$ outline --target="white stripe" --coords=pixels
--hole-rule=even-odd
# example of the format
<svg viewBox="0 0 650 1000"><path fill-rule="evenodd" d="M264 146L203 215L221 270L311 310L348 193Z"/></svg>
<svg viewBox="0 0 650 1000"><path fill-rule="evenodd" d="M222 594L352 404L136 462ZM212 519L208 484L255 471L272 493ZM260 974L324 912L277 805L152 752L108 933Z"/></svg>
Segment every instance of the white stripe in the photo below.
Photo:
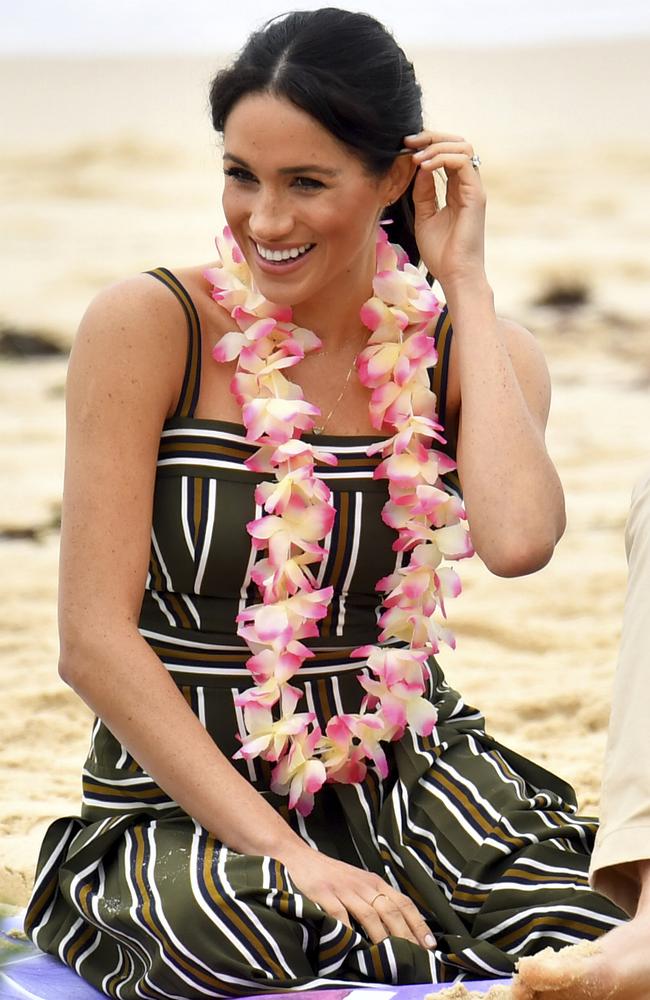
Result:
<svg viewBox="0 0 650 1000"><path fill-rule="evenodd" d="M120 802L120 809L125 814L129 814L135 811L150 810L162 811L177 808L177 803L170 799L169 801L161 803L154 803L134 800L127 803ZM99 809L109 809L114 810L115 806L115 801L98 797L93 797L84 795L81 802Z"/></svg>
<svg viewBox="0 0 650 1000"><path fill-rule="evenodd" d="M158 605L172 627L178 627L175 619L156 590L151 590L150 592L153 598Z"/></svg>
<svg viewBox="0 0 650 1000"><path fill-rule="evenodd" d="M195 547L190 530L188 510L189 477L182 475L180 484L181 488L181 521L184 535L187 547L193 561L195 558Z"/></svg>
<svg viewBox="0 0 650 1000"><path fill-rule="evenodd" d="M307 830L307 827L304 818L300 814L296 812L295 817L297 821L301 837L309 846L318 851L320 846L310 836Z"/></svg>
<svg viewBox="0 0 650 1000"><path fill-rule="evenodd" d="M481 968L495 976L498 977L502 976L502 971L492 966L480 958L472 948L465 948L464 950L467 955Z"/></svg>
<svg viewBox="0 0 650 1000"><path fill-rule="evenodd" d="M238 733L243 740L247 734L242 708L236 704L236 699L239 694L239 688L231 688L234 710L237 722ZM248 771L250 782L256 783L257 779L254 762L249 758L242 758L245 762Z"/></svg>
<svg viewBox="0 0 650 1000"><path fill-rule="evenodd" d="M54 868L58 866L58 862L62 855L64 849L67 845L69 833L75 824L71 821L67 826L63 835L49 857L47 862L40 873L32 891L32 898L36 895L37 891L41 888ZM31 936L34 944L38 947L40 947L38 940L41 929L46 925L54 907L56 900L57 892L55 892L50 903L39 919L32 929Z"/></svg>
<svg viewBox="0 0 650 1000"><path fill-rule="evenodd" d="M334 927L329 933L322 935L319 939L319 947L323 948L322 947L338 937L340 935L342 926L341 922L337 920Z"/></svg>
<svg viewBox="0 0 650 1000"><path fill-rule="evenodd" d="M319 588L323 585L323 583L331 550L332 540L332 533L333 527L336 522L336 516L333 521L332 527L323 540L322 546L328 554L321 560L316 577L316 583ZM328 504L333 510L335 507L335 501L333 492L328 499Z"/></svg>
<svg viewBox="0 0 650 1000"><path fill-rule="evenodd" d="M483 759L494 769L501 782L514 788L521 802L534 808L535 802L534 798L525 794L525 782L522 776L514 773L514 777L508 775L494 756L495 750L483 755Z"/></svg>
<svg viewBox="0 0 650 1000"><path fill-rule="evenodd" d="M220 668L173 664L167 662L161 657L162 663L173 673L187 673L208 676L231 677L251 677L250 672L245 667L239 668ZM333 673L360 670L363 661L357 660L327 666L305 667L304 665L300 667L300 676L329 675Z"/></svg>
<svg viewBox="0 0 650 1000"><path fill-rule="evenodd" d="M128 755L128 751L124 745L120 744L121 748L121 752L119 757L116 763L116 769L121 769L126 763Z"/></svg>
<svg viewBox="0 0 650 1000"><path fill-rule="evenodd" d="M592 922L606 924L613 927L619 925L621 921L615 918L587 909L562 903L557 903L554 905L550 904L543 906L539 905L526 909L521 909L500 923L478 935L479 939L488 940L496 936L513 925L520 922L525 923L525 918L539 916L543 914L555 914L561 917L571 915L585 918Z"/></svg>
<svg viewBox="0 0 650 1000"><path fill-rule="evenodd" d="M207 429L195 427L181 429L170 428L163 430L161 434L162 438L178 436L184 438L191 437L212 439L217 436L229 441L250 446L251 442L242 434L236 434L218 429ZM380 439L370 435L369 441L363 444L349 445L324 445L315 449L317 456L319 451L336 454L359 453L365 456L369 445L374 443Z"/></svg>
<svg viewBox="0 0 650 1000"><path fill-rule="evenodd" d="M306 682L304 686L304 690L308 708L309 712L316 714L316 708L313 693L313 688L311 682Z"/></svg>
<svg viewBox="0 0 650 1000"><path fill-rule="evenodd" d="M518 892L543 892L549 889L572 889L578 891L584 891L588 892L592 891L590 887L587 883L581 883L566 881L535 883L520 883L513 881L506 881L498 880L492 887L492 894L511 889Z"/></svg>
<svg viewBox="0 0 650 1000"><path fill-rule="evenodd" d="M206 728L205 699L205 687L197 687L195 688L197 700L197 711L198 717L204 728Z"/></svg>
<svg viewBox="0 0 650 1000"><path fill-rule="evenodd" d="M102 981L101 988L104 993L108 995L107 988L108 990L108 984L111 978L115 976L121 971L125 961L122 948L119 944L117 945L119 956L118 963L111 972L106 975Z"/></svg>
<svg viewBox="0 0 650 1000"><path fill-rule="evenodd" d="M352 786L358 798L367 820L367 831L378 853L380 854L380 846L377 838L372 820L369 806L364 796L362 786L358 783L356 783Z"/></svg>
<svg viewBox="0 0 650 1000"><path fill-rule="evenodd" d="M98 947L101 941L101 933L96 932L92 943L76 960L74 964L75 972L79 975L81 975L80 969L82 964Z"/></svg>
<svg viewBox="0 0 650 1000"><path fill-rule="evenodd" d="M543 871L559 875L564 874L575 876L583 873L580 868L576 869L566 868L548 865L530 858L518 858L513 861L512 867L516 867L524 869L531 867Z"/></svg>
<svg viewBox="0 0 650 1000"><path fill-rule="evenodd" d="M193 466L211 468L234 469L241 472L249 472L245 466L235 461L222 461L217 459L199 458L168 458L159 460L157 464L160 467L180 465L185 466ZM329 469L325 472L314 472L314 477L323 480L336 479L360 479L373 480L373 470L333 472ZM251 477L257 473L250 472ZM216 481L210 479L211 483Z"/></svg>
<svg viewBox="0 0 650 1000"><path fill-rule="evenodd" d="M153 525L151 531L152 544L163 574L167 586L170 591L173 591L173 587L171 577L168 571L160 550Z"/></svg>
<svg viewBox="0 0 650 1000"><path fill-rule="evenodd" d="M197 594L201 594L201 587L212 540L215 517L217 484L215 479L208 479L208 499L207 522L200 555L199 564L196 575L194 589Z"/></svg>
<svg viewBox="0 0 650 1000"><path fill-rule="evenodd" d="M509 955L515 955L525 948L529 942L543 938L560 941L566 944L575 944L585 939L577 934L571 934L567 932L555 931L533 931L515 948L509 950ZM625 922L621 919L620 923Z"/></svg>
<svg viewBox="0 0 650 1000"><path fill-rule="evenodd" d="M336 635L342 636L345 622L345 607L347 596L356 567L361 531L361 523L363 500L363 493L356 492L351 495L354 506L354 522L352 544L352 548L348 565L348 569L341 590L338 621L336 629Z"/></svg>
<svg viewBox="0 0 650 1000"><path fill-rule="evenodd" d="M195 605L187 594L181 594L179 595L186 605L198 629L202 628L201 627L201 620Z"/></svg>
<svg viewBox="0 0 650 1000"><path fill-rule="evenodd" d="M388 938L384 940L385 950L391 972L392 980L394 984L398 984L398 974L397 965L391 941Z"/></svg>
<svg viewBox="0 0 650 1000"><path fill-rule="evenodd" d="M345 715L340 692L339 682L337 677L332 677L331 690L336 709L336 713L340 715Z"/></svg>
<svg viewBox="0 0 650 1000"><path fill-rule="evenodd" d="M228 644L210 643L186 639L149 630L141 627L138 632L144 637L162 641L174 645L186 646L190 648L203 649L218 651L243 652L248 654L250 651L246 645L238 644ZM309 646L316 653L328 652L335 653L341 650L341 645L318 645ZM398 640L381 644L381 648L398 645L402 648L406 648L405 644Z"/></svg>
<svg viewBox="0 0 650 1000"><path fill-rule="evenodd" d="M256 561L258 552L253 546L251 541L248 560L243 581L240 590L240 598L238 606L238 612L241 613L246 606L247 596L247 592L251 582L251 573ZM263 507L255 502L254 520L258 520L264 513Z"/></svg>
<svg viewBox="0 0 650 1000"><path fill-rule="evenodd" d="M83 918L79 918L74 923L68 932L61 941L57 950L60 959L62 963L67 964L64 957L66 946L72 939L78 930L83 926L84 922ZM77 878L73 881L76 882Z"/></svg>
<svg viewBox="0 0 650 1000"><path fill-rule="evenodd" d="M147 775L128 778L115 778L108 781L103 778L98 778L85 768L82 771L82 776L94 781L100 781L112 787L129 786L148 784L154 785L153 779Z"/></svg>
<svg viewBox="0 0 650 1000"><path fill-rule="evenodd" d="M90 742L90 752L95 756L95 749L94 744L100 729L101 725L101 719L98 717L96 717L92 728Z"/></svg>

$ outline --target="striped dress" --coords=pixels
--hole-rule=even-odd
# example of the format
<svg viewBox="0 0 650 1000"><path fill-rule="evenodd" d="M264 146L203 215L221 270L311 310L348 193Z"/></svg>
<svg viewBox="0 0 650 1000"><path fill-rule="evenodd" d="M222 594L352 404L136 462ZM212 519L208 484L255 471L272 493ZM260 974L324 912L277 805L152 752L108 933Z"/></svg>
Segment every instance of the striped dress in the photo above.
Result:
<svg viewBox="0 0 650 1000"><path fill-rule="evenodd" d="M373 945L358 926L347 928L298 891L284 866L269 856L246 856L229 849L173 802L98 719L84 768L82 816L57 819L45 835L25 928L38 947L55 955L107 995L123 1000L230 996L361 983L451 982L509 975L519 956L601 935L624 917L611 903L589 889L586 874L595 831L595 821L577 816L574 792L565 782L506 748L486 733L482 716L447 685L437 662L430 660L427 692L438 708L439 722L431 737L421 738L408 729L401 741L386 745L390 775L384 780L372 767L362 785L326 784L307 819L287 810L285 800L270 791L269 764L258 759L233 764L310 845L329 855L376 873L414 900L438 940L432 952L393 936ZM141 632L219 747L230 757L238 748L244 722L234 697L253 683L244 665L248 652L234 630L236 614L258 598L250 576L255 557L244 524L262 513L254 501L254 486L263 478L248 471L243 462L253 451L240 424L194 417L200 378L200 331L197 313L186 291L169 271L151 271L182 303L189 324L188 358L179 406L162 430L154 501L150 564L140 621ZM356 679L362 666L349 655L355 646L376 641L378 608L375 581L395 569L394 534L380 519L387 484L372 477L378 460L364 454L372 438L321 436L317 441L338 456L338 466L318 470L332 490L337 515L318 583L335 589L319 638L310 642L315 652L292 681L303 692L302 709L314 711L323 730L333 712L358 712L364 692ZM440 360L434 374L441 418L444 414L451 327L444 312L436 329ZM459 482L450 475L446 488L457 491Z"/></svg>

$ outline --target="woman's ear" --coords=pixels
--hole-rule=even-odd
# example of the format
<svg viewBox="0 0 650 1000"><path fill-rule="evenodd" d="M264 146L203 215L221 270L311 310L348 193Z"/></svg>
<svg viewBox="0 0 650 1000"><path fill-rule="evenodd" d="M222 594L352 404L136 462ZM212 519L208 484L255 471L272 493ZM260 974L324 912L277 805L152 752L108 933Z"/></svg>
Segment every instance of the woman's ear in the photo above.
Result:
<svg viewBox="0 0 650 1000"><path fill-rule="evenodd" d="M417 165L413 161L412 156L408 155L399 155L395 159L383 179L383 189L385 193L384 203L388 206L399 200L407 189L417 169Z"/></svg>

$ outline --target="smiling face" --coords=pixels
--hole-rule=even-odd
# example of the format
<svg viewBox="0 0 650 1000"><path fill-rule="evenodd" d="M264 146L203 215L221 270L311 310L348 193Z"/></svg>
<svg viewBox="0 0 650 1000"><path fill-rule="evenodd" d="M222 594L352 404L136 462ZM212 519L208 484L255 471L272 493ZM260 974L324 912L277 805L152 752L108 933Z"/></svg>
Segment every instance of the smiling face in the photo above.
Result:
<svg viewBox="0 0 650 1000"><path fill-rule="evenodd" d="M360 302L368 296L375 263L375 229L383 207L401 193L396 175L403 165L379 178L369 173L364 164L317 121L286 100L263 92L242 97L229 114L224 128L224 161L225 181L223 204L226 219L250 266L255 283L265 297L279 304L297 305L343 297Z"/></svg>

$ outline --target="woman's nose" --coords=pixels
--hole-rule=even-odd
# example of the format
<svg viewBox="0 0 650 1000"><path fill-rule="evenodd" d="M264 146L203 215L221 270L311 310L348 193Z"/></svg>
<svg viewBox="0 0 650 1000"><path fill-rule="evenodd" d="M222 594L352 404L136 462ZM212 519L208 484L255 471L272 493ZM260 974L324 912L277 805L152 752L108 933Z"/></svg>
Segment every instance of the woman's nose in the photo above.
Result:
<svg viewBox="0 0 650 1000"><path fill-rule="evenodd" d="M254 203L249 219L249 227L251 236L261 242L273 242L287 237L293 229L293 217L284 200L272 194L264 194L260 192Z"/></svg>

